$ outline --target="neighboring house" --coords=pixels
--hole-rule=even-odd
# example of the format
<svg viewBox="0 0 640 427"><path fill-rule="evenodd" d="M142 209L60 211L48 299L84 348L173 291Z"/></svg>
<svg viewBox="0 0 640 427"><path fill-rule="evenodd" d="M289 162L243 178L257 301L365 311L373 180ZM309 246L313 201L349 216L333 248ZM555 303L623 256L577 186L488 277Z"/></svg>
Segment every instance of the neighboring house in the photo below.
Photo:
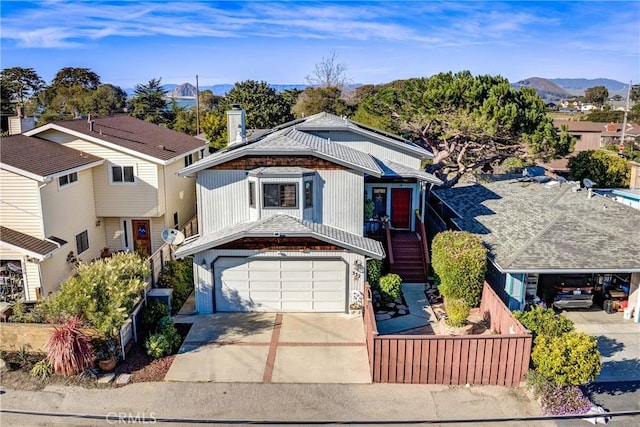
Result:
<svg viewBox="0 0 640 427"><path fill-rule="evenodd" d="M209 154L206 142L182 133L125 115L52 122L24 134L52 141L79 152L92 154L105 161L93 171L93 180L96 222L105 227L106 245L111 251L125 250L142 252L149 255L162 246L161 231L166 228L181 228L195 215L196 207L194 180L177 177L176 172Z"/></svg>
<svg viewBox="0 0 640 427"><path fill-rule="evenodd" d="M414 231L415 221L414 211L422 208L427 187L442 182L421 169L421 162L432 157L428 151L399 137L330 114L322 113L282 125L261 136L248 140L242 138L244 112L232 109L228 114L230 143L228 147L180 171L179 176L196 176L197 187L199 236L187 240L176 252L177 258L193 255L196 287L196 310L201 314L223 311L289 311L344 312L363 294L367 259L384 259L385 252L381 242L365 236L364 198L376 199L375 214L388 217L388 222L383 224L398 233Z"/></svg>
<svg viewBox="0 0 640 427"><path fill-rule="evenodd" d="M545 299L553 292L552 287L565 281L564 277L581 275L596 284L614 281L630 283L629 304L635 307L638 303L638 287L640 283L640 250L638 230L640 230L640 211L583 189L579 190L570 183L555 181L537 183L547 177L503 179L480 185L457 186L452 188L434 190L430 206L441 220L431 223L435 231L445 228L444 223L454 228L477 234L489 249L490 266L488 280L511 309L523 309L526 302L535 296Z"/></svg>
<svg viewBox="0 0 640 427"><path fill-rule="evenodd" d="M88 261L99 256L106 243L104 227L98 223L94 201L94 172L103 166L103 159L85 152L81 152L52 142L22 135L17 135L0 139L0 260L3 298L8 299L18 298L23 290L25 300L32 301L51 292L73 272L73 260L67 256L72 252L80 261ZM9 276L17 275L17 279L13 284Z"/></svg>

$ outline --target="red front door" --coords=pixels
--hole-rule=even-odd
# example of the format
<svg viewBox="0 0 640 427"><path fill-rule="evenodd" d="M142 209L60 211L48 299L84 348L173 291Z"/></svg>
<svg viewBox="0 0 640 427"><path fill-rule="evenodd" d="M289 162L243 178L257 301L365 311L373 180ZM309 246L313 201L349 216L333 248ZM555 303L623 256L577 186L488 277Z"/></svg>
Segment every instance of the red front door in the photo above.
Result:
<svg viewBox="0 0 640 427"><path fill-rule="evenodd" d="M391 188L391 217L390 219L392 227L396 228L405 229L410 228L411 218L411 198L412 190L407 188Z"/></svg>

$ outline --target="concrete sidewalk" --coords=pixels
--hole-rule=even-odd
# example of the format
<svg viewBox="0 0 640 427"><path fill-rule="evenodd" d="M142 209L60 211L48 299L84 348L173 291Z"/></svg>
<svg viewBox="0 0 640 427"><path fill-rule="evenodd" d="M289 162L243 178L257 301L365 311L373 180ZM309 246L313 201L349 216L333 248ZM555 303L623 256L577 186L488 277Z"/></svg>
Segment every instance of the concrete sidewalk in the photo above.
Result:
<svg viewBox="0 0 640 427"><path fill-rule="evenodd" d="M58 386L35 392L7 390L0 398L2 409L25 409L71 413L108 414L120 413L158 418L202 418L220 420L298 422L302 424L306 421L388 421L392 424L407 420L447 420L539 416L540 408L523 390L494 386L464 388L433 385L372 384L362 385L312 384L231 384L209 383L138 383L115 389L100 390ZM2 426L63 425L107 425L115 422L62 418L44 418L4 413L1 418ZM554 422L522 422L510 421L499 425L519 426L554 426ZM496 425L488 423L474 423L465 425L483 426ZM175 425L192 425L183 422Z"/></svg>
<svg viewBox="0 0 640 427"><path fill-rule="evenodd" d="M394 334L419 328L429 327L431 323L437 321L425 294L425 283L402 283L402 291L406 304L409 309L409 314L402 316L377 322L378 333L381 335L388 334Z"/></svg>

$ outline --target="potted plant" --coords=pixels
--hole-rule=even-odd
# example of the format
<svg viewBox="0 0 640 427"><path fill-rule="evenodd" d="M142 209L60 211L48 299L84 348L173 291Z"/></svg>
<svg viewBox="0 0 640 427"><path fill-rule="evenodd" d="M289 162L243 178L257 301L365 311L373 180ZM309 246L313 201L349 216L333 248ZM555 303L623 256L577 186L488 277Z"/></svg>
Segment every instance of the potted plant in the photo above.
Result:
<svg viewBox="0 0 640 427"><path fill-rule="evenodd" d="M365 219L372 219L375 209L375 205L372 199L366 199L364 203L364 211Z"/></svg>
<svg viewBox="0 0 640 427"><path fill-rule="evenodd" d="M96 357L98 361L99 368L103 371L108 372L114 369L117 363L118 359L118 344L115 338L107 338L98 349L96 353Z"/></svg>

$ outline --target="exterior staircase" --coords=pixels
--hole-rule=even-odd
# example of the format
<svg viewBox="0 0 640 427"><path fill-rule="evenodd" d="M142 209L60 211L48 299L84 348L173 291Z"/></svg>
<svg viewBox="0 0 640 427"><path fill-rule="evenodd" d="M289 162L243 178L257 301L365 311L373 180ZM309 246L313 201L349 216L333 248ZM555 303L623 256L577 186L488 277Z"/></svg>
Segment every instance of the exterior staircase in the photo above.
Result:
<svg viewBox="0 0 640 427"><path fill-rule="evenodd" d="M391 268L391 272L399 275L405 283L427 283L427 277L422 250L422 244L416 232L396 232L392 234L391 241L393 252L394 262Z"/></svg>

